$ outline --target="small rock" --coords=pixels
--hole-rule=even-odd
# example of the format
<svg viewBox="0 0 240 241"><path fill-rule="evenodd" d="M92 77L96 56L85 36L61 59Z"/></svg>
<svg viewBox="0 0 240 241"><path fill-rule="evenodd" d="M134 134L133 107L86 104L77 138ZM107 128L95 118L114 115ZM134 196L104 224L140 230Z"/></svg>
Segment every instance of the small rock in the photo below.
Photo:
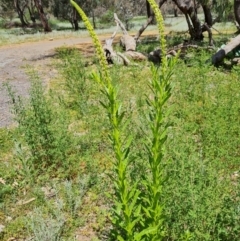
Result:
<svg viewBox="0 0 240 241"><path fill-rule="evenodd" d="M6 184L4 179L0 178L0 183L4 185Z"/></svg>
<svg viewBox="0 0 240 241"><path fill-rule="evenodd" d="M54 188L48 187L42 187L41 189L44 193L45 197L49 198L55 196L57 192L56 191Z"/></svg>
<svg viewBox="0 0 240 241"><path fill-rule="evenodd" d="M0 224L0 233L3 232L3 231L5 227L4 225Z"/></svg>
<svg viewBox="0 0 240 241"><path fill-rule="evenodd" d="M9 222L12 221L12 217L8 216L7 216L5 220L7 221L5 222Z"/></svg>

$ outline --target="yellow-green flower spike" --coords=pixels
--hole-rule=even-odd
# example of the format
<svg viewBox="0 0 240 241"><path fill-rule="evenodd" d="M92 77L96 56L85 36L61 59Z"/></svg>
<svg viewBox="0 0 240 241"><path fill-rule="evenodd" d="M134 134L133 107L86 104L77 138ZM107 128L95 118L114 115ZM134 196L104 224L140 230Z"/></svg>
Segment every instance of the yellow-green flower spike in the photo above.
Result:
<svg viewBox="0 0 240 241"><path fill-rule="evenodd" d="M159 8L155 0L147 0L151 6L152 9L155 15L156 21L157 21L158 29L160 36L160 45L162 53L162 65L163 69L165 69L167 65L167 61L166 56L167 50L166 41L164 37L164 22L163 17Z"/></svg>
<svg viewBox="0 0 240 241"><path fill-rule="evenodd" d="M70 2L75 9L76 7L76 9L81 17L91 37L93 41L94 46L97 52L98 57L99 59L102 72L102 76L106 82L105 84L109 83L110 79L108 71L107 63L103 49L101 45L101 43L96 34L93 27L90 22L88 18L84 12L78 4L72 0L70 0Z"/></svg>

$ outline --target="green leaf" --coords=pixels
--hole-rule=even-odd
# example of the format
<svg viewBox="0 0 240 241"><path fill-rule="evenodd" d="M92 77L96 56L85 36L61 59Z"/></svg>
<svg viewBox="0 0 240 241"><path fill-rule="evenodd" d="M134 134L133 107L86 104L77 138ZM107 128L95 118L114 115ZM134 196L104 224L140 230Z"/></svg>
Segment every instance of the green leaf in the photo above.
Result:
<svg viewBox="0 0 240 241"><path fill-rule="evenodd" d="M139 196L140 192L138 189L137 191L135 186L134 188L134 192L133 193L135 192L133 199L131 202L130 207L129 205L129 210L131 214L134 208L135 210L136 208L136 203Z"/></svg>
<svg viewBox="0 0 240 241"><path fill-rule="evenodd" d="M157 233L158 230L157 227L150 227L146 229L145 229L139 233L134 236L135 240L139 240L143 237L142 236L150 234L154 234Z"/></svg>
<svg viewBox="0 0 240 241"><path fill-rule="evenodd" d="M106 109L108 109L108 106L101 101L99 101L102 106Z"/></svg>
<svg viewBox="0 0 240 241"><path fill-rule="evenodd" d="M122 237L118 235L117 238L118 241L125 241Z"/></svg>

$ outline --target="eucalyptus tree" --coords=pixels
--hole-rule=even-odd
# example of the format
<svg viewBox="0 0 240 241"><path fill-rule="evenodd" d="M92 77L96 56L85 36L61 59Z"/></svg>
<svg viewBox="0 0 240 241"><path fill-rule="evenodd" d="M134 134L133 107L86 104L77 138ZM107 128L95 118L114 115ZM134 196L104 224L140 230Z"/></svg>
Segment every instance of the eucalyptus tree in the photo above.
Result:
<svg viewBox="0 0 240 241"><path fill-rule="evenodd" d="M208 31L211 36L211 28L215 22L219 21L223 21L231 17L233 21L234 16L239 25L240 21L240 9L239 4L240 6L239 0L172 0L177 6L185 15L189 30L190 35L192 39L199 40L203 40L203 31ZM202 7L204 15L204 21L202 24L199 19L197 11L198 4ZM160 7L168 0L159 0L159 7ZM213 18L213 11L216 16L217 17ZM232 10L234 6L234 11Z"/></svg>
<svg viewBox="0 0 240 241"><path fill-rule="evenodd" d="M34 0L35 5L38 11L39 16L45 32L51 32L52 30L48 22L48 19L46 13L45 13L43 4L42 0Z"/></svg>
<svg viewBox="0 0 240 241"><path fill-rule="evenodd" d="M24 27L28 26L28 21L25 15L25 13L24 13L26 8L28 4L28 1L20 0L14 0L13 3L16 11L21 22L23 28Z"/></svg>

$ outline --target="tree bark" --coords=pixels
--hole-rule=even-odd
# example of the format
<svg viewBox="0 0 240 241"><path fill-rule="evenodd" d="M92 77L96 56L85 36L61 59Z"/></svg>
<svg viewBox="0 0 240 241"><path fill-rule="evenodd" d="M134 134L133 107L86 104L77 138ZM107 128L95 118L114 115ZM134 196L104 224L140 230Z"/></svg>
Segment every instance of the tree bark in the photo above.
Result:
<svg viewBox="0 0 240 241"><path fill-rule="evenodd" d="M148 1L146 0L146 4L147 14L148 19L152 20L149 22L149 24L153 24L154 20L154 14Z"/></svg>
<svg viewBox="0 0 240 241"><path fill-rule="evenodd" d="M159 3L159 9L160 9L162 5L166 2L168 1L166 0L160 0Z"/></svg>
<svg viewBox="0 0 240 241"><path fill-rule="evenodd" d="M212 46L213 46L213 41L211 28L214 23L211 12L210 7L210 5L206 4L208 5L202 5L203 10L205 18L205 22L202 26L202 32L207 31L208 33L209 41L209 45Z"/></svg>
<svg viewBox="0 0 240 241"><path fill-rule="evenodd" d="M27 22L25 20L24 14L20 6L19 1L20 0L14 0L14 5L18 14L20 21L21 21L22 27L24 27L28 26Z"/></svg>
<svg viewBox="0 0 240 241"><path fill-rule="evenodd" d="M137 41L141 35L148 26L151 22L152 24L153 18L153 16L150 16L147 20L145 24L143 24L135 36L134 39Z"/></svg>
<svg viewBox="0 0 240 241"><path fill-rule="evenodd" d="M36 19L33 12L32 11L29 6L27 6L30 18L31 18L31 20L33 23L34 25L36 23Z"/></svg>
<svg viewBox="0 0 240 241"><path fill-rule="evenodd" d="M197 14L195 10L195 7L192 1L190 0L173 0L178 7L185 15L188 23L191 39L198 40L202 40L203 38L202 29L201 24L198 18ZM193 24L189 24L190 23L188 17L189 17L192 23Z"/></svg>
<svg viewBox="0 0 240 241"><path fill-rule="evenodd" d="M202 5L203 10L205 19L205 23L207 23L208 27L212 27L213 23L213 21L211 11L209 6L207 5Z"/></svg>
<svg viewBox="0 0 240 241"><path fill-rule="evenodd" d="M240 25L240 0L234 0L234 11L235 19L238 24L239 27Z"/></svg>
<svg viewBox="0 0 240 241"><path fill-rule="evenodd" d="M42 2L41 0L34 0L36 7L40 16L41 21L45 32L50 32L52 31L50 26L49 25L49 24L43 9Z"/></svg>
<svg viewBox="0 0 240 241"><path fill-rule="evenodd" d="M94 10L92 8L92 20L94 29L96 29L96 23Z"/></svg>
<svg viewBox="0 0 240 241"><path fill-rule="evenodd" d="M210 28L206 22L203 26L204 30L205 28L208 33L209 41L209 46L213 46L214 45L212 36L212 32Z"/></svg>
<svg viewBox="0 0 240 241"><path fill-rule="evenodd" d="M148 19L151 15L151 7L148 1L146 0L146 4L147 14Z"/></svg>
<svg viewBox="0 0 240 241"><path fill-rule="evenodd" d="M177 6L174 5L174 17L178 17L178 10Z"/></svg>
<svg viewBox="0 0 240 241"><path fill-rule="evenodd" d="M223 60L226 56L226 55L232 51L237 47L240 45L240 35L238 35L238 36L232 39L224 48L219 50L216 54L212 56L212 64L215 65L216 65L223 61Z"/></svg>
<svg viewBox="0 0 240 241"><path fill-rule="evenodd" d="M73 20L72 20L74 29L76 32L79 28L77 16L77 12L75 8L73 8Z"/></svg>

